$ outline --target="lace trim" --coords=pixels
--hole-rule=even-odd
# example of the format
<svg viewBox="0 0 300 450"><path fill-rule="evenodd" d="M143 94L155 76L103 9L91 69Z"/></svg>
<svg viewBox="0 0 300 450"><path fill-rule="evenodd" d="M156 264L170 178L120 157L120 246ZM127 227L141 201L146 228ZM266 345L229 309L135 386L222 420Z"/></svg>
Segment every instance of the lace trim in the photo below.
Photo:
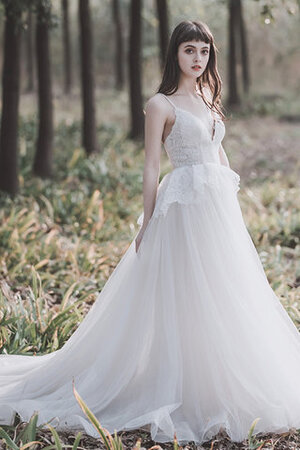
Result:
<svg viewBox="0 0 300 450"><path fill-rule="evenodd" d="M222 192L229 187L236 193L240 190L240 175L234 171L229 167L220 164L212 163L204 163L202 164L187 165L175 168L171 172L167 173L161 181L158 187L156 201L154 210L150 220L161 215L165 216L170 205L175 202L186 204L196 203L202 200L205 195L206 187L218 191L222 196ZM144 214L143 212L137 219L137 224L142 225Z"/></svg>

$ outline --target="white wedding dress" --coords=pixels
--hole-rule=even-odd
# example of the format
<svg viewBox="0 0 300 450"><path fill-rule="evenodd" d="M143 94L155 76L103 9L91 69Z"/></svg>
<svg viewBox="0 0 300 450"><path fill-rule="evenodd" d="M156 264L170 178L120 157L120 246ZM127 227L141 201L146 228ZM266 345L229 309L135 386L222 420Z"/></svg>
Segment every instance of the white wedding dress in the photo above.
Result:
<svg viewBox="0 0 300 450"><path fill-rule="evenodd" d="M233 441L246 439L253 420L259 417L254 432L283 432L300 425L300 334L269 284L258 255L244 222L237 197L240 178L236 172L221 162L218 151L225 133L223 121L217 121L213 138L204 120L172 104L177 118L163 145L174 168L164 176L159 186L154 210L137 252L134 239L106 283L86 317L62 348L50 354L36 356L0 355L0 424L12 424L15 411L27 422L34 411L39 411L38 425L56 416L54 424L59 431L68 428L82 429L90 435L100 437L78 405L72 390L72 377L79 393L103 426L110 432L140 428L150 430L152 439L158 442L173 441L174 431L180 444L190 441L201 443L210 439L223 427ZM137 224L143 223L141 213Z"/></svg>

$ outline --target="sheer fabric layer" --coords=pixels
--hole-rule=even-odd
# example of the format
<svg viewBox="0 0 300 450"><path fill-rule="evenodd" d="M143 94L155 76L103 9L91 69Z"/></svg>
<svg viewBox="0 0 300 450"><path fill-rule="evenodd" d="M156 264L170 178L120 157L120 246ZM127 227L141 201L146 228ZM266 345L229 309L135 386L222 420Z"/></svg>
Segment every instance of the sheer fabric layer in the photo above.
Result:
<svg viewBox="0 0 300 450"><path fill-rule="evenodd" d="M24 420L28 420L35 409L39 411L39 425L55 416L57 429L73 428L83 429L92 436L98 435L82 412L73 395L71 380L74 376L75 387L104 427L111 432L148 426L153 439L159 442L172 441L175 430L180 443L193 440L200 443L211 438L222 426L233 440L240 441L246 438L251 424L255 418L261 417L254 430L283 432L300 425L300 386L298 382L300 370L300 344L298 331L269 285L253 243L243 221L235 191L230 187L220 196L217 190L206 189L204 202L183 204L176 202L169 205L166 215L158 215L149 222L137 254L133 241L107 282L87 316L62 349L45 356L27 357L12 355L0 356L0 423L11 423L16 410Z"/></svg>

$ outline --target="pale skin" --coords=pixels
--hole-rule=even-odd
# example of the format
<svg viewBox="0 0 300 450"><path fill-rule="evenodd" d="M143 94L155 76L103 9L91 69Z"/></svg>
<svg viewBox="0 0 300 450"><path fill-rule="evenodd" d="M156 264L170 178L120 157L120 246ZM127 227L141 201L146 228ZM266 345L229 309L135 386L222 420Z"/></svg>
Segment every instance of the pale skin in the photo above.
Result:
<svg viewBox="0 0 300 450"><path fill-rule="evenodd" d="M164 141L171 130L175 120L174 111L171 105L160 94L156 94L148 100L145 107L145 158L143 176L143 186L144 216L143 223L135 240L137 252L147 225L152 215L155 206L160 170L161 143ZM177 92L169 97L176 98L175 104L188 110L192 113L199 116L200 104L203 106L203 101L199 96L196 80L204 71L208 63L210 44L200 41L188 41L180 44L178 48L178 62L181 72ZM221 144L219 149L220 163L229 167L229 162ZM200 65L201 69L196 70L191 67L196 64ZM205 93L210 98L211 92L206 89Z"/></svg>

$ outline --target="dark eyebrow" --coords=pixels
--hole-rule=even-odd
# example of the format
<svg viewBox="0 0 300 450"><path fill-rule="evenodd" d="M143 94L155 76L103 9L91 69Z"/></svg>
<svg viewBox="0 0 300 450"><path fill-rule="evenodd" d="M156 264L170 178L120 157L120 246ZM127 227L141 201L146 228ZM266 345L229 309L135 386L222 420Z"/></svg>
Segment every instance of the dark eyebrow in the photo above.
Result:
<svg viewBox="0 0 300 450"><path fill-rule="evenodd" d="M189 47L189 46L195 48L197 48L195 46L191 44L188 44L184 46L184 48ZM207 46L205 46L200 49L206 49L210 48Z"/></svg>

